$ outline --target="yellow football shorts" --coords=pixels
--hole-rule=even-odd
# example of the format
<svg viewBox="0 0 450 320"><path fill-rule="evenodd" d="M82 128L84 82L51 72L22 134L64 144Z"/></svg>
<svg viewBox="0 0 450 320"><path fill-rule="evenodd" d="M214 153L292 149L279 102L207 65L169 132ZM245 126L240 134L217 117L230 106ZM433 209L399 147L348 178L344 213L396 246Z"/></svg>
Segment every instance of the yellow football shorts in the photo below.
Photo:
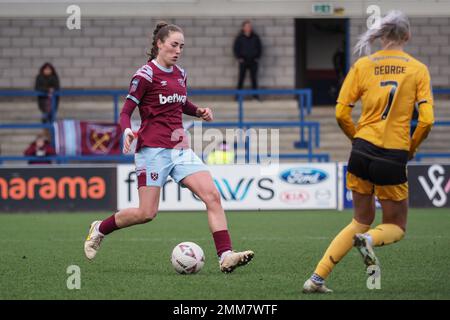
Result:
<svg viewBox="0 0 450 320"><path fill-rule="evenodd" d="M362 179L349 172L348 171L346 176L347 182L347 188L362 194L369 195L375 194L376 197L380 200L387 200L400 201L408 198L408 182L396 185L376 185L367 180Z"/></svg>

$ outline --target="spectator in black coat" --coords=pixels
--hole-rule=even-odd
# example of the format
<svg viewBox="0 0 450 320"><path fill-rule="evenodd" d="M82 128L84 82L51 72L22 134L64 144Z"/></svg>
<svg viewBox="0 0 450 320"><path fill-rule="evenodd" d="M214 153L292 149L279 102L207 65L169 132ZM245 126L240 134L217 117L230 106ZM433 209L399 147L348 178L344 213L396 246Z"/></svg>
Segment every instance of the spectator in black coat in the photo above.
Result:
<svg viewBox="0 0 450 320"><path fill-rule="evenodd" d="M258 69L258 61L262 54L262 47L260 37L254 32L250 21L247 20L242 23L242 30L236 38L234 42L234 54L239 63L239 72L238 89L242 89L245 78L246 72L249 69L252 85L252 89L258 89L257 75ZM259 100L259 96L257 95L252 96Z"/></svg>
<svg viewBox="0 0 450 320"><path fill-rule="evenodd" d="M58 91L60 88L59 79L57 74L53 65L47 62L40 69L39 73L36 78L35 85L35 90L43 92L47 94L46 96L38 96L38 106L42 114L42 122L44 123L53 121L51 110L51 97L54 91ZM57 110L59 101L59 97L56 97L56 102L55 107L54 114L55 116Z"/></svg>

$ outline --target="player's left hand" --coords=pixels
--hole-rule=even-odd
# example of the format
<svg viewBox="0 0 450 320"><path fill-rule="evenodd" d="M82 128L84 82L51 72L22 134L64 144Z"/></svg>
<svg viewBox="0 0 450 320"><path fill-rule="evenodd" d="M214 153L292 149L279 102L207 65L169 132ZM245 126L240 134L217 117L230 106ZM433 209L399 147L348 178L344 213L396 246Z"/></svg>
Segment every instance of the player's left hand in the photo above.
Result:
<svg viewBox="0 0 450 320"><path fill-rule="evenodd" d="M213 114L210 108L198 108L197 111L197 116L208 122L213 120Z"/></svg>

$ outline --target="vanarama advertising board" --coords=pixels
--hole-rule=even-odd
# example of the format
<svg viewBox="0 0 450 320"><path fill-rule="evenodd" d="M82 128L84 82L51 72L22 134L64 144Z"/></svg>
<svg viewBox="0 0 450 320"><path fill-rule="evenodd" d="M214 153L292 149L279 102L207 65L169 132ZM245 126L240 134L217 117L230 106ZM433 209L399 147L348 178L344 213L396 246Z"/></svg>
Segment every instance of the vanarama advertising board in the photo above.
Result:
<svg viewBox="0 0 450 320"><path fill-rule="evenodd" d="M227 210L291 209L335 209L337 205L337 198L336 163L297 163L295 164L283 164L267 166L255 165L209 166L211 173L222 200L223 207ZM161 190L160 210L205 210L205 205L187 189L177 184L169 178ZM117 175L118 192L117 197L117 204L119 209L138 206L137 180L134 165L119 165Z"/></svg>
<svg viewBox="0 0 450 320"><path fill-rule="evenodd" d="M59 167L45 166L0 168L0 212L17 211L68 211L116 210L116 166L104 167L90 167L57 166Z"/></svg>

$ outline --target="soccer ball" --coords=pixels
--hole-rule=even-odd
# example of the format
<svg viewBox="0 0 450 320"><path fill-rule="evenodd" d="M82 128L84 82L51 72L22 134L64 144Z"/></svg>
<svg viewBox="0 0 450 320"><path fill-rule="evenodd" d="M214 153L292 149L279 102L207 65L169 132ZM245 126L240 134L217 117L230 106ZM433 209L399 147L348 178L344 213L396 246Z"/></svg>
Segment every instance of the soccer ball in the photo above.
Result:
<svg viewBox="0 0 450 320"><path fill-rule="evenodd" d="M182 242L175 246L172 252L171 261L174 268L178 273L183 274L193 274L199 272L203 268L205 259L203 249L195 243L191 242Z"/></svg>

